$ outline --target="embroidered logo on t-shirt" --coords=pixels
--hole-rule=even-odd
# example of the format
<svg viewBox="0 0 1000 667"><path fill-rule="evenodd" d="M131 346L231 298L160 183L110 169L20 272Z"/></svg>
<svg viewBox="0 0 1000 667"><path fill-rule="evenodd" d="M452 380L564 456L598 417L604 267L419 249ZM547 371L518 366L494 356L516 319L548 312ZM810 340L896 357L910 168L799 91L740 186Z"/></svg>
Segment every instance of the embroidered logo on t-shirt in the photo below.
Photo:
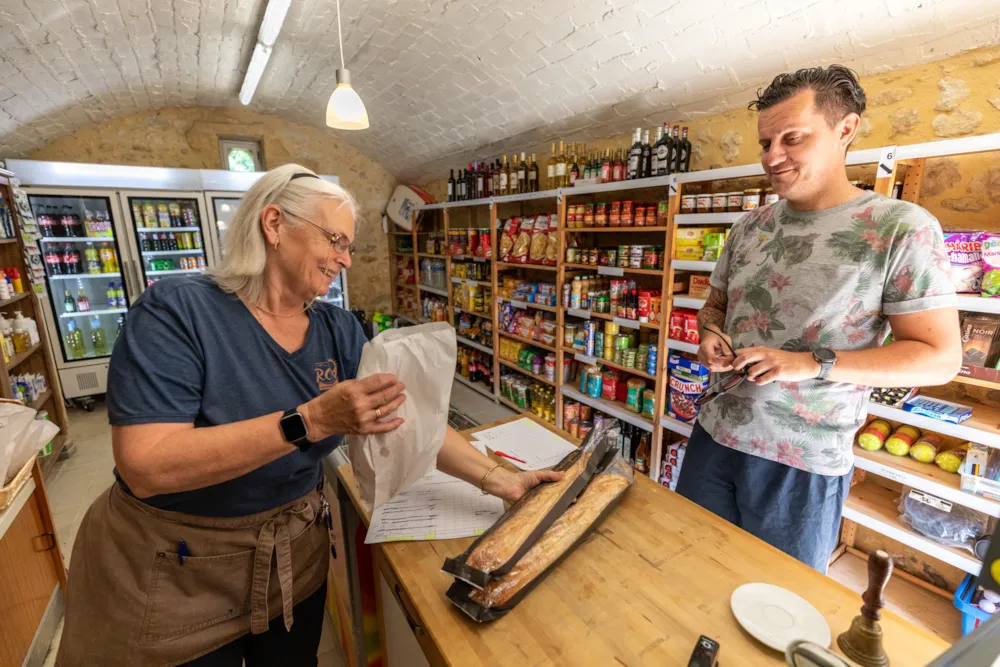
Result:
<svg viewBox="0 0 1000 667"><path fill-rule="evenodd" d="M324 362L318 362L315 366L315 374L316 380L319 390L324 391L332 388L338 381L337 361L330 359Z"/></svg>

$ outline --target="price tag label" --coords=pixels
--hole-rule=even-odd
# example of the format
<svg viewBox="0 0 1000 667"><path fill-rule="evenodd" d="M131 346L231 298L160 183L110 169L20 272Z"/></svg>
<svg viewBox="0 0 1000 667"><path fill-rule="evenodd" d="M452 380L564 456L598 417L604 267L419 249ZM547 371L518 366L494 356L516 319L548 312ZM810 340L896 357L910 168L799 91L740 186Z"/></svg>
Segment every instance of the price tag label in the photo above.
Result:
<svg viewBox="0 0 1000 667"><path fill-rule="evenodd" d="M465 284L469 286L475 286L477 285L477 281L470 279L466 279Z"/></svg>
<svg viewBox="0 0 1000 667"><path fill-rule="evenodd" d="M916 490L911 490L909 494L909 498L916 501L942 511L950 513L953 505L950 501L944 500L932 495Z"/></svg>
<svg viewBox="0 0 1000 667"><path fill-rule="evenodd" d="M576 353L574 355L574 359L582 363L589 365L594 365L597 363L597 359L595 357L584 355L585 354Z"/></svg>
<svg viewBox="0 0 1000 667"><path fill-rule="evenodd" d="M617 317L613 317L613 321L621 327L636 329L640 329L640 325L638 321L632 320Z"/></svg>
<svg viewBox="0 0 1000 667"><path fill-rule="evenodd" d="M606 266L598 266L597 269L597 273L601 275L617 277L622 277L624 274L624 269L622 268Z"/></svg>
<svg viewBox="0 0 1000 667"><path fill-rule="evenodd" d="M892 175L895 163L896 146L883 147L879 160L877 170L877 178L886 178Z"/></svg>
<svg viewBox="0 0 1000 667"><path fill-rule="evenodd" d="M591 315L590 311L579 309L568 308L566 311L568 315L589 320L591 319Z"/></svg>
<svg viewBox="0 0 1000 667"><path fill-rule="evenodd" d="M677 174L670 174L668 184L668 192L669 196L674 196L678 193L677 180Z"/></svg>
<svg viewBox="0 0 1000 667"><path fill-rule="evenodd" d="M510 302L515 308L522 309L527 309L528 305L526 302L515 300L510 300Z"/></svg>

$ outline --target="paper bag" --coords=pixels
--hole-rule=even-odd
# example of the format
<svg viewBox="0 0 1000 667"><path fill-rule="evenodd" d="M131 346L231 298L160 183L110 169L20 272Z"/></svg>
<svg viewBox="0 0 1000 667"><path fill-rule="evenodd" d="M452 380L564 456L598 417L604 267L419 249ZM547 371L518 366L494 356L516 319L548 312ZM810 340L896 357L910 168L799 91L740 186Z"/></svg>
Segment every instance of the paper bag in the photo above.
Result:
<svg viewBox="0 0 1000 667"><path fill-rule="evenodd" d="M404 383L406 400L391 418L402 417L405 423L390 433L349 437L349 450L353 471L358 483L362 502L370 509L378 508L436 468L436 458L445 437L450 396L456 362L456 336L453 326L443 322L384 331L364 346L357 376L359 380L377 373L391 373Z"/></svg>
<svg viewBox="0 0 1000 667"><path fill-rule="evenodd" d="M18 404L5 402L0 404L0 486L6 485L33 455L59 432L58 426L49 421L35 419L38 411Z"/></svg>

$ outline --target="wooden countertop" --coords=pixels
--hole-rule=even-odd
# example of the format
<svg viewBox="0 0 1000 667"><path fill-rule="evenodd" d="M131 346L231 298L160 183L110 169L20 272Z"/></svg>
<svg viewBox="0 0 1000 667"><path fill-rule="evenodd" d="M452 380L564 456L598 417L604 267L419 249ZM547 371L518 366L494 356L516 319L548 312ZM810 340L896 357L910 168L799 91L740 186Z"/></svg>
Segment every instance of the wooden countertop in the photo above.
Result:
<svg viewBox="0 0 1000 667"><path fill-rule="evenodd" d="M638 475L616 510L513 611L493 623L475 624L444 597L453 578L439 571L445 558L462 552L473 538L377 545L414 607L414 620L423 625L446 664L458 667L535 665L581 667L686 665L700 634L719 640L721 664L784 665L783 656L753 639L737 622L730 609L730 594L740 585L752 582L770 583L792 590L813 604L827 619L834 638L848 628L862 605L861 596L642 475ZM925 664L949 647L945 642L884 609L881 623L886 651L895 665ZM368 518L360 507L357 485L349 464L336 471L366 523Z"/></svg>

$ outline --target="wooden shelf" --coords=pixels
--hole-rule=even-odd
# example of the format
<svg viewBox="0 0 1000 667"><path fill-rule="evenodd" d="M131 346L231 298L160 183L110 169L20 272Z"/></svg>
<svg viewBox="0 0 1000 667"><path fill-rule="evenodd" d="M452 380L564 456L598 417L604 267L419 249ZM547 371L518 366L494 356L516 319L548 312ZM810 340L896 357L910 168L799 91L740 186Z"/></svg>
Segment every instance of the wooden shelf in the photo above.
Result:
<svg viewBox="0 0 1000 667"><path fill-rule="evenodd" d="M573 348L568 348L563 346L564 355L571 355L573 358L582 363L602 365L647 379L655 381L655 376L635 368L628 367L600 357L586 355L583 353Z"/></svg>
<svg viewBox="0 0 1000 667"><path fill-rule="evenodd" d="M1 239L0 240L0 245L8 244L17 243L17 239L15 238L3 238Z"/></svg>
<svg viewBox="0 0 1000 667"><path fill-rule="evenodd" d="M666 226L658 226L622 227L593 227L571 228L568 227L564 230L568 233L581 232L604 233L625 232L629 233L638 232L666 232L670 228Z"/></svg>
<svg viewBox="0 0 1000 667"><path fill-rule="evenodd" d="M960 376L956 376L952 381L957 383L982 387L994 390L1000 390L1000 383L974 378Z"/></svg>
<svg viewBox="0 0 1000 667"><path fill-rule="evenodd" d="M596 318L616 322L621 327L637 329L645 328L650 329L659 330L661 325L653 322L640 322L612 316L611 314L568 308L562 308L563 312L567 315L584 319Z"/></svg>
<svg viewBox="0 0 1000 667"><path fill-rule="evenodd" d="M625 274L649 275L662 276L664 272L664 269L637 269L622 267L617 267L583 264L576 264L564 263L563 266L568 269L577 270L596 271L598 275L617 276Z"/></svg>
<svg viewBox="0 0 1000 667"><path fill-rule="evenodd" d="M693 431L693 425L678 421L665 415L660 420L662 427L686 437L690 437Z"/></svg>
<svg viewBox="0 0 1000 667"><path fill-rule="evenodd" d="M35 401L32 402L27 406L34 410L40 410L44 405L53 395L51 389L48 389L40 395Z"/></svg>
<svg viewBox="0 0 1000 667"><path fill-rule="evenodd" d="M70 445L72 441L68 435L57 434L52 441L52 452L47 456L39 460L40 468L43 478L46 478L54 466L59 456L66 447Z"/></svg>
<svg viewBox="0 0 1000 667"><path fill-rule="evenodd" d="M487 319L491 317L491 313L479 313L466 310L458 306L454 305L452 307L455 312L464 313L478 317Z"/></svg>
<svg viewBox="0 0 1000 667"><path fill-rule="evenodd" d="M532 303L524 301L498 297L497 302L506 302L512 304L515 308L524 309L530 308L555 313L558 311L558 307Z"/></svg>
<svg viewBox="0 0 1000 667"><path fill-rule="evenodd" d="M10 371L23 362L30 356L41 348L41 346L39 342L23 352L16 354L12 357L10 359L6 366L8 371Z"/></svg>
<svg viewBox="0 0 1000 667"><path fill-rule="evenodd" d="M492 348L467 338L456 334L456 338L458 343L478 350L493 356L494 352Z"/></svg>
<svg viewBox="0 0 1000 667"><path fill-rule="evenodd" d="M544 376L535 374L506 359L501 358L499 361L501 365L527 376L538 382L546 384L555 388L556 383L545 378Z"/></svg>
<svg viewBox="0 0 1000 667"><path fill-rule="evenodd" d="M489 281L472 279L452 276L451 281L454 283L459 284L463 283L467 285L477 285L492 288L492 283Z"/></svg>
<svg viewBox="0 0 1000 667"><path fill-rule="evenodd" d="M497 262L496 265L498 269L531 269L547 271L557 271L559 267L555 266L544 265L538 264L526 264L503 262Z"/></svg>
<svg viewBox="0 0 1000 667"><path fill-rule="evenodd" d="M516 335L508 332L500 331L499 335L506 338L519 341L538 348L553 352L556 352L555 348L546 344Z"/></svg>
<svg viewBox="0 0 1000 667"><path fill-rule="evenodd" d="M518 406L513 402L501 395L497 395L496 397L498 401L502 404L519 413L525 413L529 411L527 409L523 409Z"/></svg>
<svg viewBox="0 0 1000 667"><path fill-rule="evenodd" d="M412 258L414 254L413 251L405 252L407 251L392 251L389 253L396 256L400 256L408 258Z"/></svg>
<svg viewBox="0 0 1000 667"><path fill-rule="evenodd" d="M449 256L444 254L425 253L417 252L417 256L421 258L425 258L445 260Z"/></svg>
<svg viewBox="0 0 1000 667"><path fill-rule="evenodd" d="M683 260L673 259L669 261L673 268L677 270L690 271L706 271L710 272L714 270L717 262L711 261Z"/></svg>
<svg viewBox="0 0 1000 667"><path fill-rule="evenodd" d="M491 399L496 398L490 390L480 383L471 381L457 373L455 375L455 379L462 384L483 395Z"/></svg>
<svg viewBox="0 0 1000 667"><path fill-rule="evenodd" d="M707 300L705 299L691 297L685 294L680 294L678 295L673 295L672 302L673 307L680 307L696 309L697 310L703 308Z"/></svg>
<svg viewBox="0 0 1000 667"><path fill-rule="evenodd" d="M448 290L429 286L423 284L419 284L415 287L417 287L419 291L426 292L438 295L447 298L449 295Z"/></svg>
<svg viewBox="0 0 1000 667"><path fill-rule="evenodd" d="M30 292L24 292L19 294L8 300L0 301L0 308L4 308L20 301L26 298L30 295Z"/></svg>
<svg viewBox="0 0 1000 667"><path fill-rule="evenodd" d="M674 217L674 222L678 225L719 225L732 224L738 221L746 212L740 211L738 212L704 213L686 214L677 213Z"/></svg>
<svg viewBox="0 0 1000 667"><path fill-rule="evenodd" d="M579 391L568 383L559 388L564 396L599 410L652 433L654 427L653 423L639 414L626 409L624 404L615 401L611 401L601 398L594 398Z"/></svg>
<svg viewBox="0 0 1000 667"><path fill-rule="evenodd" d="M666 346L667 350L674 350L686 352L692 354L697 354L699 346L691 343L676 340L671 338L666 338Z"/></svg>
<svg viewBox="0 0 1000 667"><path fill-rule="evenodd" d="M855 467L881 477L892 480L996 517L1000 517L1000 503L977 495L960 491L961 477L958 473L946 472L933 463L922 463L909 456L895 456L883 450L869 451L854 445Z"/></svg>
<svg viewBox="0 0 1000 667"><path fill-rule="evenodd" d="M911 530L900 521L897 506L899 493L870 482L863 482L852 487L844 506L843 517L905 544L921 552L975 575L979 574L982 564L969 550L943 546Z"/></svg>
<svg viewBox="0 0 1000 667"><path fill-rule="evenodd" d="M872 402L868 402L868 413L875 416L915 426L922 430L943 434L989 446L1000 448L1000 409L974 404L972 417L960 424L955 424L919 415L896 408Z"/></svg>

